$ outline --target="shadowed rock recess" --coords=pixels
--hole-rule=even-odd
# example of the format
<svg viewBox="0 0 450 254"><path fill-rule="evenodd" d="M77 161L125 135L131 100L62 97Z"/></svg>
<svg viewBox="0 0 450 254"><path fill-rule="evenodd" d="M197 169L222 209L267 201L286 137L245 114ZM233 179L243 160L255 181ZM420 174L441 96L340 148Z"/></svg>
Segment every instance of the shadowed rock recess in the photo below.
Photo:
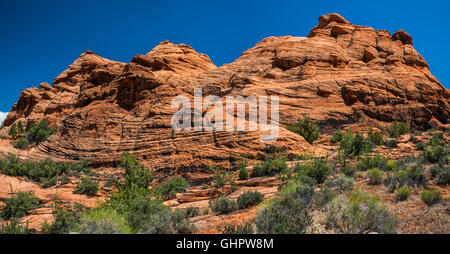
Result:
<svg viewBox="0 0 450 254"><path fill-rule="evenodd" d="M450 102L449 92L430 72L427 62L414 48L412 38L404 31L399 31L392 35L386 30L376 30L370 27L354 25L337 14L327 14L319 18L319 24L305 37L268 37L246 51L234 62L216 68L208 56L197 52L191 46L163 41L147 54L135 56L130 63L121 63L104 58L90 51L86 51L55 79L52 86L46 83L23 91L4 122L5 128L21 120L26 126L45 118L58 130L47 140L23 155L28 159L38 160L48 157L58 160L74 160L85 157L97 165L115 165L124 151L136 154L141 161L157 170L184 170L214 163L229 164L235 158L244 156L258 158L268 149L279 148L295 154L318 149L313 147L300 136L281 127L279 140L271 144L260 142L260 132L174 132L171 127L171 118L176 109L171 108L172 99L179 94L193 98L194 88L202 88L204 98L208 95L227 96L266 96L275 95L280 97L280 121L283 126L293 122L303 114L307 114L324 128L353 123L362 117L383 122L404 121L417 129L444 128L449 126Z"/></svg>

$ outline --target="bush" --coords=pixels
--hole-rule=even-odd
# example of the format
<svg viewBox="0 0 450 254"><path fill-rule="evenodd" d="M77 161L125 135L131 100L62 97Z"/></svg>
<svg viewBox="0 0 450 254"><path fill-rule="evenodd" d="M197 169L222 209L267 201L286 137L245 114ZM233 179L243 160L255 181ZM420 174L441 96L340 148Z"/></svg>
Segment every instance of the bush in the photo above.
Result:
<svg viewBox="0 0 450 254"><path fill-rule="evenodd" d="M10 127L8 134L10 135L12 139L15 139L18 134L17 127L16 123L13 123Z"/></svg>
<svg viewBox="0 0 450 254"><path fill-rule="evenodd" d="M137 188L148 189L150 185L154 178L153 173L146 167L138 161L135 155L132 155L126 152L121 155L121 159L120 166L125 169L125 181L122 187L130 189Z"/></svg>
<svg viewBox="0 0 450 254"><path fill-rule="evenodd" d="M84 177L86 178L82 178L78 183L74 191L74 193L79 194L85 194L90 196L94 196L97 194L98 190L98 186L99 186L98 182L88 177Z"/></svg>
<svg viewBox="0 0 450 254"><path fill-rule="evenodd" d="M285 196L289 196L293 198L299 203L305 206L309 205L314 195L314 189L312 186L303 184L298 181L294 181L289 183L282 188L282 194Z"/></svg>
<svg viewBox="0 0 450 254"><path fill-rule="evenodd" d="M332 143L337 143L341 142L345 134L344 132L339 129L335 131L331 140Z"/></svg>
<svg viewBox="0 0 450 254"><path fill-rule="evenodd" d="M13 147L17 149L26 149L28 147L29 143L27 139L27 138L22 137L20 138L14 143Z"/></svg>
<svg viewBox="0 0 450 254"><path fill-rule="evenodd" d="M414 162L410 164L402 164L405 162L400 162L399 169L385 179L384 183L390 192L392 192L396 189L404 185L411 186L427 186L427 180L424 174L423 165L419 162Z"/></svg>
<svg viewBox="0 0 450 254"><path fill-rule="evenodd" d="M363 156L359 158L356 164L357 169L364 171L369 170L367 169L378 168L384 170L388 168L387 164L388 160L388 158L383 156L377 155L375 156Z"/></svg>
<svg viewBox="0 0 450 254"><path fill-rule="evenodd" d="M371 127L368 133L368 140L370 140L373 144L378 145L383 145L384 143L384 139L383 134L379 131L373 131L373 130Z"/></svg>
<svg viewBox="0 0 450 254"><path fill-rule="evenodd" d="M353 178L340 174L337 178L333 179L329 179L325 182L325 186L332 188L337 188L344 191L351 189L355 180Z"/></svg>
<svg viewBox="0 0 450 254"><path fill-rule="evenodd" d="M395 190L395 199L399 201L406 201L411 193L411 191L407 186L403 186Z"/></svg>
<svg viewBox="0 0 450 254"><path fill-rule="evenodd" d="M397 147L398 143L395 139L390 139L386 144L386 146L392 148Z"/></svg>
<svg viewBox="0 0 450 254"><path fill-rule="evenodd" d="M297 181L302 184L305 185L311 186L313 187L316 183L315 179L312 178L308 176L304 175L299 175L296 177L296 181Z"/></svg>
<svg viewBox="0 0 450 254"><path fill-rule="evenodd" d="M25 132L24 127L22 123L22 121L19 121L17 125L17 129L19 133L24 133Z"/></svg>
<svg viewBox="0 0 450 254"><path fill-rule="evenodd" d="M257 212L257 216L255 218L257 233L262 234L305 234L307 229L312 223L312 218L304 205L291 195L288 195L281 198L275 199Z"/></svg>
<svg viewBox="0 0 450 254"><path fill-rule="evenodd" d="M34 181L43 183L46 187L54 183L54 178L61 175L65 174L74 173L78 174L82 173L85 174L90 172L89 163L85 160L81 160L76 163L69 163L65 162L61 163L57 163L50 159L46 159L40 162L30 162L32 161L23 162L19 161L18 157L13 154L9 154L5 159L0 159L0 172L6 175L13 176L22 176L30 179Z"/></svg>
<svg viewBox="0 0 450 254"><path fill-rule="evenodd" d="M327 204L333 200L336 196L336 192L328 187L326 186L324 186L317 194L315 198L315 204L318 206L323 206Z"/></svg>
<svg viewBox="0 0 450 254"><path fill-rule="evenodd" d="M420 193L422 201L429 206L431 206L438 203L442 200L441 193L439 190L434 189L432 190L425 190Z"/></svg>
<svg viewBox="0 0 450 254"><path fill-rule="evenodd" d="M336 130L333 134L333 136L330 141L334 144L337 143L341 142L344 137L345 133L344 132L340 130Z"/></svg>
<svg viewBox="0 0 450 254"><path fill-rule="evenodd" d="M333 170L333 169L325 160L321 159L315 159L311 164L311 162L304 164L297 164L295 167L295 171L300 174L308 176L314 179L319 184L324 182L325 180Z"/></svg>
<svg viewBox="0 0 450 254"><path fill-rule="evenodd" d="M288 126L287 125L287 129L305 138L305 140L311 144L320 137L320 133L319 128L317 124L312 122L310 118L306 115L303 115L303 118L299 118L296 122Z"/></svg>
<svg viewBox="0 0 450 254"><path fill-rule="evenodd" d="M445 185L449 183L450 183L450 166L444 166L442 167L438 165L434 165L431 170L431 174L433 178L436 178L436 184L441 185Z"/></svg>
<svg viewBox="0 0 450 254"><path fill-rule="evenodd" d="M45 188L49 188L56 185L58 180L58 178L59 177L55 176L51 178L41 178L42 187Z"/></svg>
<svg viewBox="0 0 450 254"><path fill-rule="evenodd" d="M238 235L247 234L254 234L253 225L252 227L252 222L245 222L241 224L223 224L220 226L219 227L219 231L224 234L240 234Z"/></svg>
<svg viewBox="0 0 450 254"><path fill-rule="evenodd" d="M278 158L268 158L262 163L260 163L256 164L253 168L252 175L260 177L263 176L272 176L278 173L284 172L288 170L287 163L286 165L286 160Z"/></svg>
<svg viewBox="0 0 450 254"><path fill-rule="evenodd" d="M239 163L239 180L248 180L249 176L249 173L247 169L247 161L245 160L241 160Z"/></svg>
<svg viewBox="0 0 450 254"><path fill-rule="evenodd" d="M334 228L342 233L351 234L360 234L367 233L368 231L388 234L396 232L397 220L382 203L378 197L370 195L359 190L355 190L350 197L339 196L326 206L326 224L327 228Z"/></svg>
<svg viewBox="0 0 450 254"><path fill-rule="evenodd" d="M253 191L247 191L239 196L237 200L237 204L239 208L239 209L243 209L256 205L260 203L264 200L264 195L257 191L251 192Z"/></svg>
<svg viewBox="0 0 450 254"><path fill-rule="evenodd" d="M21 226L19 222L16 218L12 218L9 222L7 221L3 223L3 226L1 222L0 225L0 235L5 234L29 234L31 233L28 228L28 224L26 227Z"/></svg>
<svg viewBox="0 0 450 254"><path fill-rule="evenodd" d="M388 172L389 171L393 171L397 169L397 166L395 162L391 160L389 160L386 164Z"/></svg>
<svg viewBox="0 0 450 254"><path fill-rule="evenodd" d="M212 211L221 214L227 214L232 212L236 210L237 206L236 202L225 197L220 197L214 202L210 202L210 204Z"/></svg>
<svg viewBox="0 0 450 254"><path fill-rule="evenodd" d="M373 185L377 185L381 183L382 182L383 172L378 169L370 169L366 171L368 172L367 173L369 178L369 183Z"/></svg>
<svg viewBox="0 0 450 254"><path fill-rule="evenodd" d="M167 181L162 183L155 188L155 192L159 195L160 195L166 200L175 198L177 196L174 194L185 192L189 185L187 181L182 177L178 176L174 176Z"/></svg>
<svg viewBox="0 0 450 254"><path fill-rule="evenodd" d="M394 138L398 137L409 132L410 129L408 125L404 122L399 122L395 121L391 123L391 124L388 128L389 137Z"/></svg>
<svg viewBox="0 0 450 254"><path fill-rule="evenodd" d="M373 145L371 141L369 140L364 139L364 136L358 132L353 135L350 129L343 136L341 141L340 144L340 150L347 156L356 156L362 154L367 153L371 151Z"/></svg>
<svg viewBox="0 0 450 254"><path fill-rule="evenodd" d="M347 176L349 177L353 177L355 174L357 170L356 171L356 167L348 165L347 165L342 168L342 172Z"/></svg>
<svg viewBox="0 0 450 254"><path fill-rule="evenodd" d="M189 207L187 207L185 211L186 216L189 218L195 217L199 216L200 213L199 208L191 206Z"/></svg>
<svg viewBox="0 0 450 254"><path fill-rule="evenodd" d="M75 212L62 209L63 208L56 207L53 216L55 221L51 224L47 224L46 221L42 227L42 232L48 234L67 234L73 232L75 228L76 224L80 222L78 213Z"/></svg>
<svg viewBox="0 0 450 254"><path fill-rule="evenodd" d="M449 164L450 150L443 140L443 135L440 133L435 133L432 138L425 146L423 152L423 156L425 160L429 163L434 163Z"/></svg>
<svg viewBox="0 0 450 254"><path fill-rule="evenodd" d="M37 124L33 123L28 131L26 136L30 144L31 143L38 143L46 141L55 131L57 129L54 127L49 127L48 122L45 118Z"/></svg>
<svg viewBox="0 0 450 254"><path fill-rule="evenodd" d="M12 218L19 218L25 216L29 210L35 209L39 207L42 201L38 198L31 192L19 192L10 198L8 198L4 201L5 203L1 210L0 215L3 219L8 220Z"/></svg>
<svg viewBox="0 0 450 254"><path fill-rule="evenodd" d="M75 227L75 231L81 234L128 234L132 232L125 218L114 210L110 208L95 208L81 215L80 220Z"/></svg>

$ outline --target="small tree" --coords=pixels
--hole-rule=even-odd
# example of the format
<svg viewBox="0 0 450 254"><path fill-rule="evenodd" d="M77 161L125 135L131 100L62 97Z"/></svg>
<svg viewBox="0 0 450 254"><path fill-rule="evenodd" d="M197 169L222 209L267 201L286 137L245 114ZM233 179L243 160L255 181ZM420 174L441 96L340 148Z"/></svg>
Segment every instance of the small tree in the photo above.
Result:
<svg viewBox="0 0 450 254"><path fill-rule="evenodd" d="M296 122L288 126L287 125L287 129L304 137L306 141L307 141L311 144L320 137L320 133L318 125L316 123L312 122L310 118L305 114L304 113L303 118L299 118Z"/></svg>
<svg viewBox="0 0 450 254"><path fill-rule="evenodd" d="M16 123L13 123L10 128L9 132L9 136L10 135L12 139L15 139L18 134L17 126Z"/></svg>
<svg viewBox="0 0 450 254"><path fill-rule="evenodd" d="M22 122L23 121L19 121L17 126L18 130L18 132L22 134L23 133L25 132Z"/></svg>
<svg viewBox="0 0 450 254"><path fill-rule="evenodd" d="M90 196L93 196L97 194L98 190L98 182L97 182L91 178L86 177L86 178L81 179L81 181L79 181L75 190L74 193L79 194L86 194Z"/></svg>
<svg viewBox="0 0 450 254"><path fill-rule="evenodd" d="M41 120L38 124L33 123L30 128L27 134L27 138L30 143L38 143L42 142L46 140L55 132L56 128L54 127L49 127L48 122L46 119Z"/></svg>

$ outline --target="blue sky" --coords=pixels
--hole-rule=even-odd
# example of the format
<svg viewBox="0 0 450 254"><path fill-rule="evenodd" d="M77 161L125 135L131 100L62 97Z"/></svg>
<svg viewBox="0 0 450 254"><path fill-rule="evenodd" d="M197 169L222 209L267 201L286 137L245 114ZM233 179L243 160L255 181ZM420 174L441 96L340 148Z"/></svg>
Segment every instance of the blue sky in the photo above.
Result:
<svg viewBox="0 0 450 254"><path fill-rule="evenodd" d="M354 24L371 26L377 29L386 29L393 33L400 29L406 30L413 38L413 45L425 58L429 64L432 72L446 88L450 87L450 74L446 69L450 54L448 47L450 39L448 14L450 10L450 3L446 1L328 1L324 0L318 1L237 1L233 0L221 1L132 1L97 1L93 0L61 1L45 0L39 1L12 1L0 0L0 103L0 111L8 112L17 100L22 90L45 82L49 83L83 52L88 49L100 55L113 60L128 62L137 54L145 54L165 38L175 43L187 43L199 52L207 54L217 66L234 61L245 50L251 47L265 37L286 35L305 36L318 23L317 18L321 15L333 12L339 13Z"/></svg>

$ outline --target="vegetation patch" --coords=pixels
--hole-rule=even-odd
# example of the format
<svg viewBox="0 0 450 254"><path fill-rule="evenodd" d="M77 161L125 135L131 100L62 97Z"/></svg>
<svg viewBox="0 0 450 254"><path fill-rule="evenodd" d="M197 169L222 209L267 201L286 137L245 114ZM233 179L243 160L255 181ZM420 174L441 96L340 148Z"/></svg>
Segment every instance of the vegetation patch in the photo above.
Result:
<svg viewBox="0 0 450 254"><path fill-rule="evenodd" d="M311 144L320 137L320 133L319 128L317 124L311 121L311 120L308 115L303 115L303 118L299 118L296 122L288 126L287 125L287 129L303 137L308 142Z"/></svg>
<svg viewBox="0 0 450 254"><path fill-rule="evenodd" d="M28 211L38 208L42 202L42 201L38 198L31 192L19 192L10 198L5 199L4 203L5 203L1 210L0 215L3 219L8 220L12 218L18 218L22 217L26 215Z"/></svg>
<svg viewBox="0 0 450 254"><path fill-rule="evenodd" d="M349 197L343 196L338 197L331 202L326 207L326 225L328 228L332 228L342 233L351 234L361 234L369 232L386 233L388 234L395 233L398 222L396 218L391 214L378 197L368 194L359 190L354 190Z"/></svg>

